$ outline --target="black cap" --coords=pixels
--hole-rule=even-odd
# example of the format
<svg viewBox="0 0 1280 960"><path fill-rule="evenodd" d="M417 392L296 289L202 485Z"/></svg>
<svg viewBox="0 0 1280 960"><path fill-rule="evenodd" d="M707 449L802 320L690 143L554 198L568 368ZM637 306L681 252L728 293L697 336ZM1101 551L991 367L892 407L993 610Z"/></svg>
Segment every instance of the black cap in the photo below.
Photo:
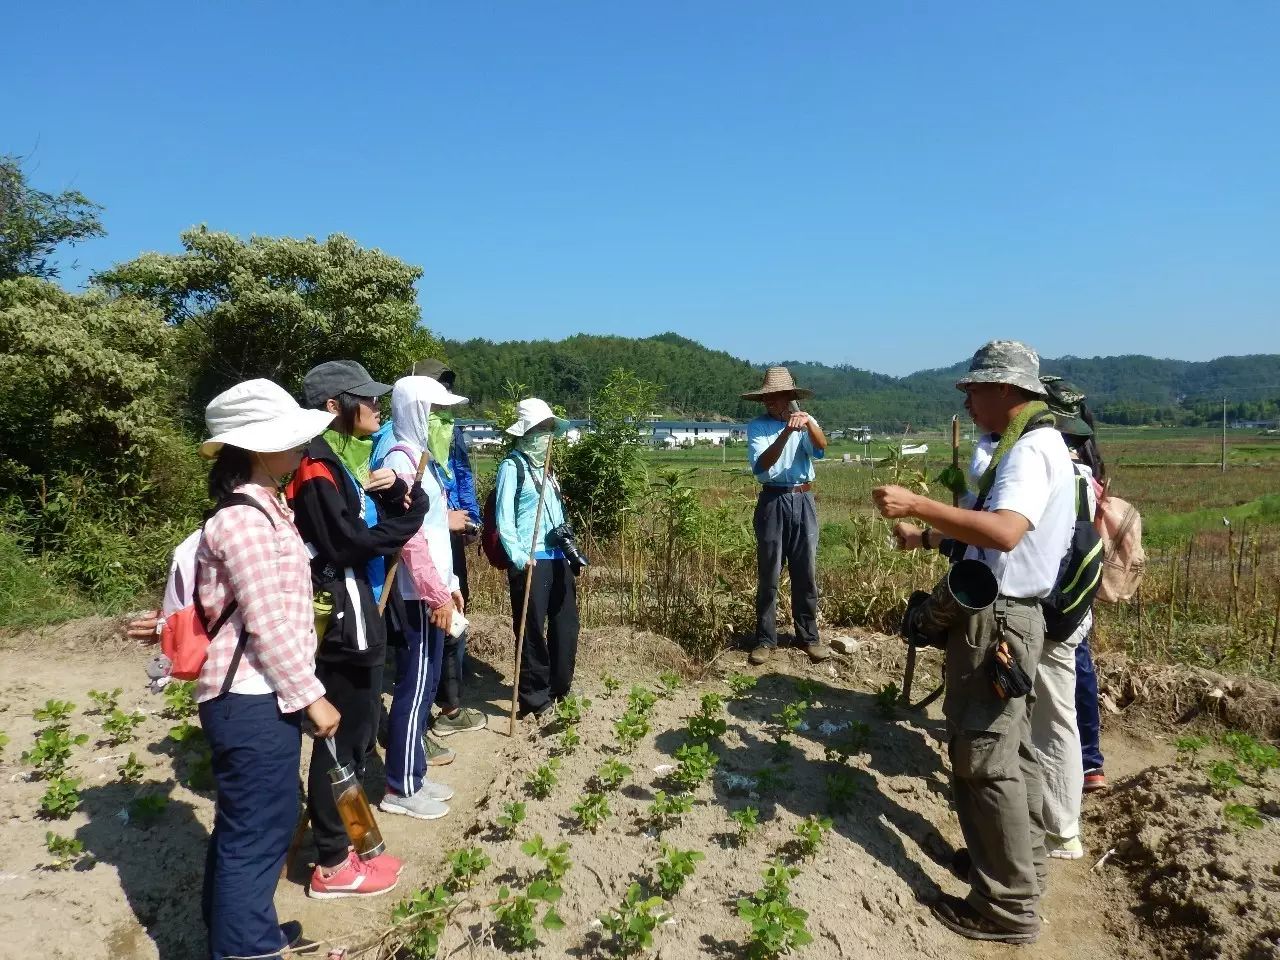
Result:
<svg viewBox="0 0 1280 960"><path fill-rule="evenodd" d="M308 371L303 380L303 399L306 407L322 409L327 401L343 393L372 398L378 397L393 389L389 385L376 381L359 362L348 360L324 362Z"/></svg>

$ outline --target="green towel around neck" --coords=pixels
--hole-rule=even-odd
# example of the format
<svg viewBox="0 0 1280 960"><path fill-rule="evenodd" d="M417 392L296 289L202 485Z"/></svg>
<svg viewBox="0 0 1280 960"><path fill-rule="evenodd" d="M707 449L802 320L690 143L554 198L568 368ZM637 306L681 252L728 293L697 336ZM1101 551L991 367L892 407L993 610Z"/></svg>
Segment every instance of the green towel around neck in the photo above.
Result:
<svg viewBox="0 0 1280 960"><path fill-rule="evenodd" d="M326 429L322 436L355 479L361 490L370 478L370 460L373 450L373 441L369 438L359 438L330 429Z"/></svg>
<svg viewBox="0 0 1280 960"><path fill-rule="evenodd" d="M993 485L997 468L1004 457L1030 426L1046 417L1053 418L1046 404L1041 401L1030 401L1016 415L1003 433L988 465L980 480L978 491L978 498L984 500Z"/></svg>

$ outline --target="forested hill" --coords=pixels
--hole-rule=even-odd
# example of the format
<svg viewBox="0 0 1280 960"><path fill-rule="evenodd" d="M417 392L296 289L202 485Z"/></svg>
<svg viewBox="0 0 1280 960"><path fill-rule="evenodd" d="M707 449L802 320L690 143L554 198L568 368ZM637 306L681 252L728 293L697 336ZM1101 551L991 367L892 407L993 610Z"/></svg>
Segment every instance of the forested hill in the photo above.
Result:
<svg viewBox="0 0 1280 960"><path fill-rule="evenodd" d="M760 411L759 405L740 400L739 393L759 387L764 369L722 351L714 351L672 332L641 339L610 336L577 335L561 341L445 341L450 361L459 376L459 389L472 399L472 410L485 411L504 395L507 381L524 385L530 392L564 405L572 416L586 416L588 398L618 366L662 386L662 413L694 419L746 419ZM1042 372L1062 375L1083 387L1101 418L1114 423L1203 423L1221 416L1221 397L1229 398L1229 417L1268 420L1280 413L1280 355L1224 357L1203 363L1135 356L1045 359ZM921 371L899 379L851 367L785 360L799 384L815 390L815 397L804 405L831 427L867 424L878 429L939 425L960 409L954 382L967 365L967 358L949 368Z"/></svg>

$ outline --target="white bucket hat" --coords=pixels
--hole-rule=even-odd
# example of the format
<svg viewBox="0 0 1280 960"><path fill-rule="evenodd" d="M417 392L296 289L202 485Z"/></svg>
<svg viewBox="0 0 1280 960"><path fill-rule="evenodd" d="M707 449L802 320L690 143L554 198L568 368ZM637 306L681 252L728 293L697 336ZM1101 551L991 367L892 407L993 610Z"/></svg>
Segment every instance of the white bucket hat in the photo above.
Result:
<svg viewBox="0 0 1280 960"><path fill-rule="evenodd" d="M517 420L506 429L507 433L521 438L534 427L548 420L554 421L554 431L558 434L563 434L568 428L568 421L557 417L546 402L537 398L530 398L519 401L516 408Z"/></svg>
<svg viewBox="0 0 1280 960"><path fill-rule="evenodd" d="M200 445L200 454L205 457L214 457L225 443L254 452L281 452L301 446L322 432L333 421L335 414L322 410L305 410L281 386L267 379L254 379L236 385L215 397L206 407L205 418L210 437Z"/></svg>

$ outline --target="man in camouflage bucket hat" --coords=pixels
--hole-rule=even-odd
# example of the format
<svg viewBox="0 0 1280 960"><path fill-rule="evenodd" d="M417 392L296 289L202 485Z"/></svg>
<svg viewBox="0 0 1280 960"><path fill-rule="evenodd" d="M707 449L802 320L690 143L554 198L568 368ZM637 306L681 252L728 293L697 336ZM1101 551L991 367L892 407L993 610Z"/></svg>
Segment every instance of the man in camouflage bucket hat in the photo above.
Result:
<svg viewBox="0 0 1280 960"><path fill-rule="evenodd" d="M999 596L989 608L955 618L944 627L946 696L942 708L948 731L955 808L968 850L955 864L971 883L968 898L945 896L931 907L937 920L969 939L1028 944L1038 939L1040 898L1047 878L1041 773L1031 740L1031 711L1027 696L1000 696L991 680L996 653L1009 654L1033 680L1044 644L1044 618L1039 601L1052 592L1074 528L1074 475L1068 450L1044 402L1037 352L1017 341L996 340L978 350L957 387L965 392L965 407L985 434L976 451L970 479L978 494L966 506L952 507L893 484L873 490L877 510L887 518L918 518L925 526L899 522L893 530L902 549L938 549L945 538L958 546L949 556L980 560L990 568L999 585Z"/></svg>

